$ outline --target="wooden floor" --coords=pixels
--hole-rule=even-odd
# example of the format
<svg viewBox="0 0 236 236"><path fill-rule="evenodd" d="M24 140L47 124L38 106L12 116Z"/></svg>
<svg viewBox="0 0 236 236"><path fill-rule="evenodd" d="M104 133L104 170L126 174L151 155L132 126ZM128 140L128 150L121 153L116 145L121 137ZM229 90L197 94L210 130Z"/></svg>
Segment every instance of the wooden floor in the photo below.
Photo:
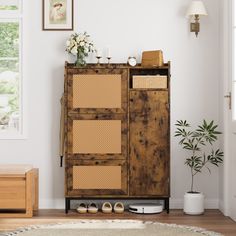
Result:
<svg viewBox="0 0 236 236"><path fill-rule="evenodd" d="M195 226L200 227L219 232L227 236L236 236L236 223L229 218L223 216L221 212L217 210L207 210L204 215L200 216L192 216L184 215L181 210L171 210L169 215L164 212L158 215L139 215L126 212L121 215L114 214L108 215L100 212L94 215L88 214L84 215L80 215L75 212L71 211L68 215L65 215L63 210L39 210L33 218L26 219L0 218L0 231L11 231L17 228L29 225L36 224L44 224L62 222L74 221L77 219L133 219L147 221L156 221L166 223L171 223L185 225Z"/></svg>

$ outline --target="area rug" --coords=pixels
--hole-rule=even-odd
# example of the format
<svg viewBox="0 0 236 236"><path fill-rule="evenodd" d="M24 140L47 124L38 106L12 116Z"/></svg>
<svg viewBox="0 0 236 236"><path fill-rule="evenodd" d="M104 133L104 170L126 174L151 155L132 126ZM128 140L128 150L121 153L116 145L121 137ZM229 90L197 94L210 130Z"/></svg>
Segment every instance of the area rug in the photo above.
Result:
<svg viewBox="0 0 236 236"><path fill-rule="evenodd" d="M0 234L2 236L147 236L204 236L222 236L222 234L195 227L183 226L172 224L168 224L153 222L146 222L135 220L79 220L74 222L43 225L31 226L19 229L13 232L4 233Z"/></svg>

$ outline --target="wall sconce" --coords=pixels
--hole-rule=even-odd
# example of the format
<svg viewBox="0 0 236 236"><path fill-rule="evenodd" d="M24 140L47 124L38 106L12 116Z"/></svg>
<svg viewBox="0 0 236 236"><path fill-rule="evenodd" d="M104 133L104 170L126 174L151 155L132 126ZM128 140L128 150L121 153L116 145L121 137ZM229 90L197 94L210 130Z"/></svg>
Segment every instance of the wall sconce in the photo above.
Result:
<svg viewBox="0 0 236 236"><path fill-rule="evenodd" d="M190 32L195 32L196 37L197 37L199 32L200 32L200 26L199 19L200 21L200 16L206 16L208 15L205 7L202 1L198 0L197 1L193 1L190 5L187 11L187 14L185 15L192 17L194 16L195 18L194 17L195 22L193 23L192 21L190 24Z"/></svg>

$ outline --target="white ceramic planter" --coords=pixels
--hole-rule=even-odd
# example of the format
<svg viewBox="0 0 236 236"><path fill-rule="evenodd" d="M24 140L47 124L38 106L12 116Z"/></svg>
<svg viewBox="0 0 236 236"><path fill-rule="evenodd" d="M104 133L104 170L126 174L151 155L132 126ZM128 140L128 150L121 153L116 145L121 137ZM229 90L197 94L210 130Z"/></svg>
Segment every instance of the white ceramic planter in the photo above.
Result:
<svg viewBox="0 0 236 236"><path fill-rule="evenodd" d="M199 215L204 213L204 195L201 193L185 193L184 198L184 213L191 215Z"/></svg>

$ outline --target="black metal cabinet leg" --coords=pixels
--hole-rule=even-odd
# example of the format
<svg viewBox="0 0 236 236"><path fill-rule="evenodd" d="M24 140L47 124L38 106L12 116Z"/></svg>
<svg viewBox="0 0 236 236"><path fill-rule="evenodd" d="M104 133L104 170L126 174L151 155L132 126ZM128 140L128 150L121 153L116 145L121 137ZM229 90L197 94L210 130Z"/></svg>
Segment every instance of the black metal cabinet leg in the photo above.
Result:
<svg viewBox="0 0 236 236"><path fill-rule="evenodd" d="M166 211L169 215L169 198L167 198L164 200L165 208Z"/></svg>
<svg viewBox="0 0 236 236"><path fill-rule="evenodd" d="M70 210L70 199L66 198L65 199L65 213L68 214L68 210Z"/></svg>
<svg viewBox="0 0 236 236"><path fill-rule="evenodd" d="M71 199L69 197L68 202L68 210L71 210L71 205L70 202L71 204Z"/></svg>

